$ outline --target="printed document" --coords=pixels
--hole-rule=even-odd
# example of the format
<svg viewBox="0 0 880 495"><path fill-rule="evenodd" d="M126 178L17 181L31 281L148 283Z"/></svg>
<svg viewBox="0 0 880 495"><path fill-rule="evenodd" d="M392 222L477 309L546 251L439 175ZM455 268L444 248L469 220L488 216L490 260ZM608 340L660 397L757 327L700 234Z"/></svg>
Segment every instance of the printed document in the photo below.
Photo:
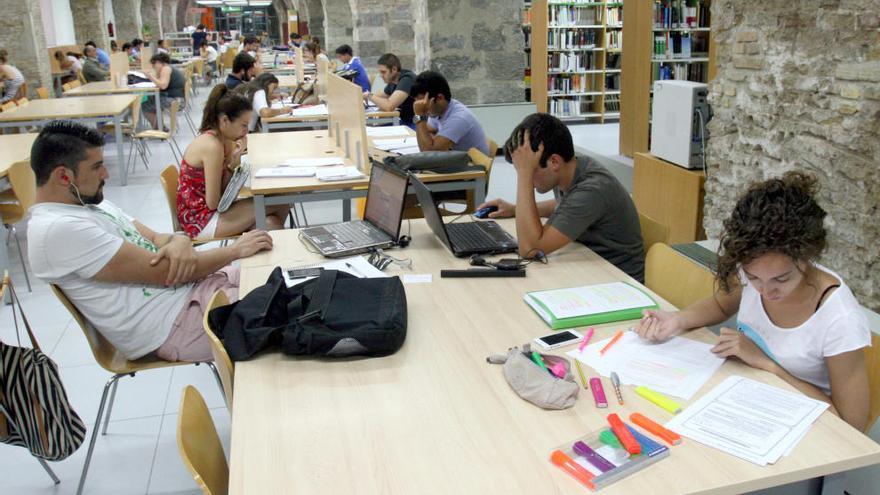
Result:
<svg viewBox="0 0 880 495"><path fill-rule="evenodd" d="M366 132L369 137L383 137L406 136L410 135L411 131L408 127L400 125L398 126L387 126L375 127L369 126L366 128Z"/></svg>

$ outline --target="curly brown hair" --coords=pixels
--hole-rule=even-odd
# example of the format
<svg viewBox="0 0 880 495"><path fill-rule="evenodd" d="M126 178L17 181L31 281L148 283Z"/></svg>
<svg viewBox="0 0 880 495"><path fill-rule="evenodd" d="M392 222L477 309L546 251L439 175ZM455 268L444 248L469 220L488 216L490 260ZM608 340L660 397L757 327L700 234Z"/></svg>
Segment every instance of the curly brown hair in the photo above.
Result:
<svg viewBox="0 0 880 495"><path fill-rule="evenodd" d="M746 193L740 197L730 217L725 221L719 248L716 278L721 289L729 293L738 285L738 271L740 267L769 252L781 253L796 261L815 262L826 247L826 231L823 224L826 212L816 201L814 197L818 190L818 182L815 176L800 172L787 172L783 176L752 184Z"/></svg>

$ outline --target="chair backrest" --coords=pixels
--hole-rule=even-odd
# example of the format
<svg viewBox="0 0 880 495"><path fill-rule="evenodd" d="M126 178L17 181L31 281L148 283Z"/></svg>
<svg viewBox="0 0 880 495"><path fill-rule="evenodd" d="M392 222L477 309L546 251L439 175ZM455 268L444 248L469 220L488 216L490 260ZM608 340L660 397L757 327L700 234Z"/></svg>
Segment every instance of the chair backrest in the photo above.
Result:
<svg viewBox="0 0 880 495"><path fill-rule="evenodd" d="M40 87L36 89L36 93L39 99L48 99L49 97L49 92L47 88L45 87Z"/></svg>
<svg viewBox="0 0 880 495"><path fill-rule="evenodd" d="M190 103L190 94L192 90L192 82L189 78L185 79L184 103L184 108L190 108L189 101Z"/></svg>
<svg viewBox="0 0 880 495"><path fill-rule="evenodd" d="M54 294L70 313L85 335L95 359L100 366L111 373L119 373L122 367L120 362L121 356L116 348L108 341L91 325L57 285L51 284L50 286ZM124 364L124 357L122 361Z"/></svg>
<svg viewBox="0 0 880 495"><path fill-rule="evenodd" d="M26 214L30 206L34 203L36 190L35 179L35 175L30 165L30 162L26 160L11 165L8 171L8 177L16 203L9 205L4 209L3 216L3 224L10 225L19 222Z"/></svg>
<svg viewBox="0 0 880 495"><path fill-rule="evenodd" d="M5 111L3 112L12 111L18 107L14 101L8 101L0 105L0 110Z"/></svg>
<svg viewBox="0 0 880 495"><path fill-rule="evenodd" d="M869 431L880 416L880 336L872 332L871 339L871 347L864 348L869 379L869 416L865 431Z"/></svg>
<svg viewBox="0 0 880 495"><path fill-rule="evenodd" d="M178 416L177 435L178 448L182 461L191 474L199 487L205 495L224 495L228 493L229 467L214 422L202 396L193 386L187 385L182 393Z"/></svg>
<svg viewBox="0 0 880 495"><path fill-rule="evenodd" d="M176 165L172 164L166 167L160 174L160 181L164 190L172 219L172 225L174 232L180 232L180 228L177 209L177 198L179 178L179 171Z"/></svg>
<svg viewBox="0 0 880 495"><path fill-rule="evenodd" d="M15 99L15 104L20 107L25 106L29 103L29 99L25 97L23 97L16 100Z"/></svg>
<svg viewBox="0 0 880 495"><path fill-rule="evenodd" d="M65 92L73 88L72 84L70 82L62 84L62 91Z"/></svg>
<svg viewBox="0 0 880 495"><path fill-rule="evenodd" d="M77 88L83 85L82 84L79 80L74 80L69 83L71 88Z"/></svg>
<svg viewBox="0 0 880 495"><path fill-rule="evenodd" d="M649 216L639 212L638 215L645 254L649 251L654 244L659 242L666 243L669 235L669 227L657 221Z"/></svg>
<svg viewBox="0 0 880 495"><path fill-rule="evenodd" d="M495 141L491 139L487 139L487 143L488 147L489 155L490 158L494 159L497 154L497 153L499 146Z"/></svg>
<svg viewBox="0 0 880 495"><path fill-rule="evenodd" d="M132 103L131 108L131 119L132 131L136 130L139 120L142 102L141 98L136 98L134 102Z"/></svg>
<svg viewBox="0 0 880 495"><path fill-rule="evenodd" d="M174 99L171 104L170 109L170 133L172 136L175 134L177 126L177 114L180 104L178 100Z"/></svg>
<svg viewBox="0 0 880 495"><path fill-rule="evenodd" d="M697 301L710 296L715 292L715 276L711 271L680 254L664 243L656 243L649 250L646 258L645 269L645 285L678 308L684 308Z"/></svg>
<svg viewBox="0 0 880 495"><path fill-rule="evenodd" d="M203 318L203 326L209 340L214 361L215 366L220 376L228 409L231 413L232 407L234 376L234 364L230 358L222 343L214 333L209 323L209 314L211 310L229 304L229 300L223 291L218 290L212 297L205 310Z"/></svg>
<svg viewBox="0 0 880 495"><path fill-rule="evenodd" d="M26 81L24 82L23 82L13 99L17 100L28 97L28 86Z"/></svg>
<svg viewBox="0 0 880 495"><path fill-rule="evenodd" d="M77 81L81 83L82 84L87 84L88 82L85 78L82 70L77 70L76 73Z"/></svg>

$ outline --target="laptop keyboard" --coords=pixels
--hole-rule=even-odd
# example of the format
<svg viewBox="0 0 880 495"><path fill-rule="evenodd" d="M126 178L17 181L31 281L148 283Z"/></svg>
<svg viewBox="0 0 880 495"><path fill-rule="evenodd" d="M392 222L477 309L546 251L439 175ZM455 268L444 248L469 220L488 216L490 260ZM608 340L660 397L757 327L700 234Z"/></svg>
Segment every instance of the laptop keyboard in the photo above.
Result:
<svg viewBox="0 0 880 495"><path fill-rule="evenodd" d="M450 223L445 225L452 244L461 250L493 249L498 247L498 243L487 235L476 223L471 222L469 223Z"/></svg>
<svg viewBox="0 0 880 495"><path fill-rule="evenodd" d="M356 245L365 245L374 243L380 240L377 232L360 222L352 223L347 222L324 227L331 233L338 238L352 241Z"/></svg>

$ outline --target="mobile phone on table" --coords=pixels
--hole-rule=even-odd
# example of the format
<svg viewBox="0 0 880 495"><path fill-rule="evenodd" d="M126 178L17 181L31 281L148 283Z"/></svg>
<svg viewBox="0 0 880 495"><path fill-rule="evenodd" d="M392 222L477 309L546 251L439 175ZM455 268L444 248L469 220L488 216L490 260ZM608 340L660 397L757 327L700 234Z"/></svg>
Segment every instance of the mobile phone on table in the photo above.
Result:
<svg viewBox="0 0 880 495"><path fill-rule="evenodd" d="M538 338L537 337L534 341L544 349L552 349L568 345L573 344L582 339L583 337L580 333L570 330L564 330Z"/></svg>
<svg viewBox="0 0 880 495"><path fill-rule="evenodd" d="M291 279L296 279L320 276L324 268L322 267L312 267L310 268L303 268L289 269L288 274Z"/></svg>

